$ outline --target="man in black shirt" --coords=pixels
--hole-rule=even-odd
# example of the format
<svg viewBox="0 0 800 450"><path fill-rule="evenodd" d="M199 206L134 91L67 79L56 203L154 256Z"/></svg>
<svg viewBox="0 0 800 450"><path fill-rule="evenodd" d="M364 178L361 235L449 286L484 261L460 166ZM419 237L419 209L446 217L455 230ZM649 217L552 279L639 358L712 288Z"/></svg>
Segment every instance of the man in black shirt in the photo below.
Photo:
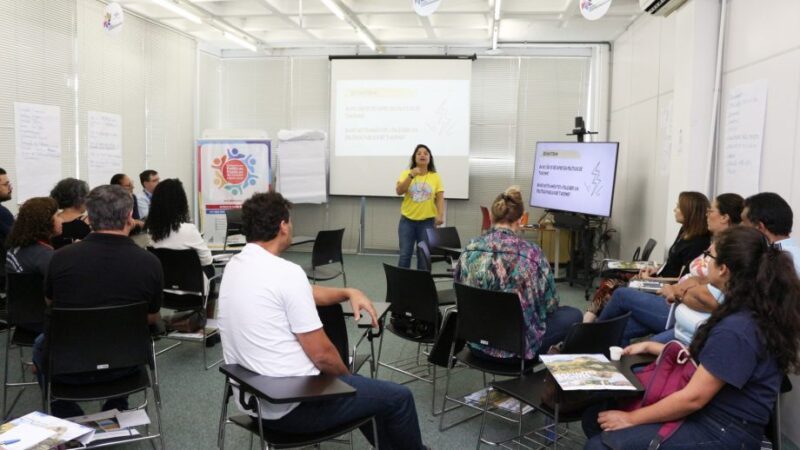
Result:
<svg viewBox="0 0 800 450"><path fill-rule="evenodd" d="M86 201L89 220L94 231L81 241L58 250L52 258L45 281L45 294L55 307L73 307L80 308L122 305L143 302L148 302L148 322L153 323L158 320L162 297L163 274L160 262L154 255L138 247L128 236L134 224L132 214L133 202L131 196L121 186L105 185L92 189ZM59 381L79 384L108 380L130 374L130 370L122 369L116 372L106 371L76 375ZM74 402L57 401L52 404L52 413L60 418L83 414ZM44 338L42 334L37 340L34 350L34 361L41 367ZM120 398L106 403L103 410L112 408L127 409L127 398Z"/></svg>

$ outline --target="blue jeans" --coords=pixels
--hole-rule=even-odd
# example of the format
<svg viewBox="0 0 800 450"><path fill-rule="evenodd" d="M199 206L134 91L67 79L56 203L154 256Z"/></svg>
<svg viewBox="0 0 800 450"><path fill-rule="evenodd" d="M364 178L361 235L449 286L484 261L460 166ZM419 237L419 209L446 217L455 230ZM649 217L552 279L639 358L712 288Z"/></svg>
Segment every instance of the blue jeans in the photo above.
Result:
<svg viewBox="0 0 800 450"><path fill-rule="evenodd" d="M344 375L339 378L356 389L356 395L329 401L302 403L288 414L278 420L264 420L263 425L269 429L292 433L304 433L321 431L360 418L374 415L377 423L378 442L381 449L424 449L413 396L409 389L399 384L367 378L357 375ZM372 424L368 423L360 429L370 443L374 445Z"/></svg>
<svg viewBox="0 0 800 450"><path fill-rule="evenodd" d="M765 426L745 422L718 411L714 411L707 407L686 417L678 430L657 448L661 450L680 449L759 449ZM611 448L617 450L635 450L646 449L661 427L661 423L641 425L610 432L602 432L597 422L597 414L604 408L602 406L589 408L583 416L583 427L588 439L583 450L603 450Z"/></svg>
<svg viewBox="0 0 800 450"><path fill-rule="evenodd" d="M670 306L664 297L628 288L618 288L614 292L609 302L602 311L596 320L606 320L620 316L628 312L632 313L627 323L623 336L623 346L628 344L631 339L665 331L665 327L669 314Z"/></svg>
<svg viewBox="0 0 800 450"><path fill-rule="evenodd" d="M426 240L426 234L425 230L431 228L435 228L435 219L433 218L418 221L409 219L402 215L398 226L399 248L400 256L398 266L404 268L410 268L411 260L415 244ZM424 266L420 261L417 261L417 269L423 270Z"/></svg>

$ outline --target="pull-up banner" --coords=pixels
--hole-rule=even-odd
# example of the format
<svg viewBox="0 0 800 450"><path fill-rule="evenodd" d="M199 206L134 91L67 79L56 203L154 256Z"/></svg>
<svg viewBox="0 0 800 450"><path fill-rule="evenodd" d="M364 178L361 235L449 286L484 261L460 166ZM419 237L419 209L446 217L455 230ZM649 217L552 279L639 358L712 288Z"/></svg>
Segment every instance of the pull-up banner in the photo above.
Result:
<svg viewBox="0 0 800 450"><path fill-rule="evenodd" d="M198 155L198 183L201 218L201 228L205 239L211 249L221 249L225 243L226 225L225 210L240 208L243 202L257 192L266 192L270 190L271 172L270 162L271 154L271 144L269 140L200 140L197 147Z"/></svg>

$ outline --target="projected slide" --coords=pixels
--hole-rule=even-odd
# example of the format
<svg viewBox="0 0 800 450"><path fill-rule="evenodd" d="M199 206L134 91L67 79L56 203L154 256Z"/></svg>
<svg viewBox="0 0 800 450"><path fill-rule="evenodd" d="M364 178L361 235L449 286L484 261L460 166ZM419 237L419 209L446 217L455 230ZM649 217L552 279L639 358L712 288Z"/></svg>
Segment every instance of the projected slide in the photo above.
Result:
<svg viewBox="0 0 800 450"><path fill-rule="evenodd" d="M444 184L445 199L469 199L470 108L472 60L468 58L448 58L440 59L404 57L400 58L335 58L331 60L330 109L330 194L337 195L375 196L397 198L396 185L398 177L403 170L409 168L411 155L418 143L428 146L434 157L435 166Z"/></svg>
<svg viewBox="0 0 800 450"><path fill-rule="evenodd" d="M615 178L618 143L597 142L593 143L539 142L537 146L532 185L531 205L536 207L601 216L610 216Z"/></svg>
<svg viewBox="0 0 800 450"><path fill-rule="evenodd" d="M469 82L465 80L342 80L336 84L336 120L335 143L337 156L359 156L400 155L407 156L417 143L425 143L435 150L435 155L467 155L469 150Z"/></svg>

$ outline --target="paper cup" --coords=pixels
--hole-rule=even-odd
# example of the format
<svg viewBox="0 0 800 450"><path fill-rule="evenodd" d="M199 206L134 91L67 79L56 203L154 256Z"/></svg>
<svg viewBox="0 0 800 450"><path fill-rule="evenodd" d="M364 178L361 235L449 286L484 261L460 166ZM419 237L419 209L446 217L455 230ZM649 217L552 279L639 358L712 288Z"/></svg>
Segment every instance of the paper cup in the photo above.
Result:
<svg viewBox="0 0 800 450"><path fill-rule="evenodd" d="M609 346L609 351L610 359L614 361L619 361L621 358L623 352L623 348L621 347L615 346L611 346L610 348Z"/></svg>

